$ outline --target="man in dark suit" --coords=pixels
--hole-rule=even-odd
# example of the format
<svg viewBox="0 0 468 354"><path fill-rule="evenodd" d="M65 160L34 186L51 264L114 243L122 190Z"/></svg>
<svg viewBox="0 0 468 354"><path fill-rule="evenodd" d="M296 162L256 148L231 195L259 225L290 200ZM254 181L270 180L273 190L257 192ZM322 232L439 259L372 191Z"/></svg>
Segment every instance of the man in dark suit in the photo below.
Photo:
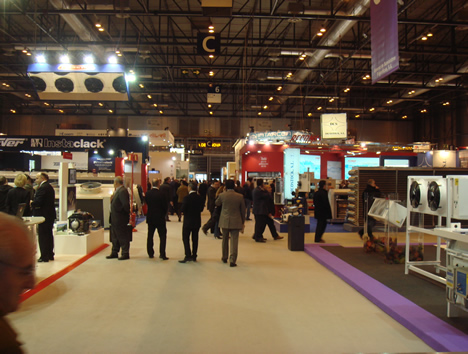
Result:
<svg viewBox="0 0 468 354"><path fill-rule="evenodd" d="M196 183L192 182L188 185L189 194L184 199L181 208L181 210L184 215L182 232L185 254L185 258L179 261L180 263L184 263L192 261L196 262L197 257L199 230L201 226L201 213L204 208L204 202L201 197L197 193L197 188ZM192 250L190 247L190 235L192 235Z"/></svg>
<svg viewBox="0 0 468 354"><path fill-rule="evenodd" d="M252 191L253 199L253 207L252 211L255 217L255 230L254 234L252 238L257 242L266 242L266 239L263 238L263 233L268 222L270 212L268 207L268 203L269 193L265 189L263 185L263 179L256 179L257 187Z"/></svg>
<svg viewBox="0 0 468 354"><path fill-rule="evenodd" d="M327 224L327 219L331 219L332 217L331 209L328 196L328 192L326 188L326 181L322 179L319 183L319 188L314 194L313 201L314 199L314 215L317 220L316 230L315 235L315 242L326 242L322 238L324 232L325 232Z"/></svg>
<svg viewBox="0 0 468 354"><path fill-rule="evenodd" d="M130 243L132 236L132 228L129 224L130 210L130 203L128 190L124 186L122 177L118 176L114 180L115 191L111 199L110 230L110 236L112 243L112 250L110 255L105 258L109 259L116 258L120 260L125 260L130 258L129 255ZM118 255L121 248L122 252L120 258Z"/></svg>
<svg viewBox="0 0 468 354"><path fill-rule="evenodd" d="M56 217L55 202L55 193L54 189L49 182L49 176L45 173L37 173L36 181L38 188L35 194L32 206L34 216L42 216L46 220L42 223L38 224L37 230L40 251L41 255L37 262L47 262L50 260L54 260L54 248L53 225Z"/></svg>
<svg viewBox="0 0 468 354"><path fill-rule="evenodd" d="M165 194L159 190L161 179L154 179L152 182L153 187L145 194L145 200L148 207L146 218L146 221L148 225L147 246L147 250L149 258L154 258L154 235L156 228L160 237L159 257L164 260L170 259L166 255L166 247L167 231L165 218L168 210L168 202Z"/></svg>

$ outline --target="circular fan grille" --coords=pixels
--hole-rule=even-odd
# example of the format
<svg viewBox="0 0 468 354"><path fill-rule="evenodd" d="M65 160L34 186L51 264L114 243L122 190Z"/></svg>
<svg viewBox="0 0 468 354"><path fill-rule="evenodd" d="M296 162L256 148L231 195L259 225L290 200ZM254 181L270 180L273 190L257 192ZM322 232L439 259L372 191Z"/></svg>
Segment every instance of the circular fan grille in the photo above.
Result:
<svg viewBox="0 0 468 354"><path fill-rule="evenodd" d="M421 203L421 192L420 187L418 182L414 181L413 181L410 187L410 196L409 194L411 206L414 208L418 208L418 207Z"/></svg>
<svg viewBox="0 0 468 354"><path fill-rule="evenodd" d="M127 89L125 79L123 76L120 76L113 80L113 84L112 85L114 89L118 92L122 93L126 93L127 91Z"/></svg>
<svg viewBox="0 0 468 354"><path fill-rule="evenodd" d="M59 91L64 93L68 93L73 91L74 87L73 81L67 78L60 78L55 81L55 86Z"/></svg>
<svg viewBox="0 0 468 354"><path fill-rule="evenodd" d="M101 80L94 78L87 78L85 81L85 86L87 90L94 93L101 92L103 89L104 85Z"/></svg>
<svg viewBox="0 0 468 354"><path fill-rule="evenodd" d="M434 181L429 184L427 195L428 204L429 208L433 211L436 211L440 206L440 200L441 198L439 184L438 186L437 182Z"/></svg>
<svg viewBox="0 0 468 354"><path fill-rule="evenodd" d="M47 86L45 82L42 78L34 76L35 77L31 77L32 80L37 91L41 92L45 91Z"/></svg>

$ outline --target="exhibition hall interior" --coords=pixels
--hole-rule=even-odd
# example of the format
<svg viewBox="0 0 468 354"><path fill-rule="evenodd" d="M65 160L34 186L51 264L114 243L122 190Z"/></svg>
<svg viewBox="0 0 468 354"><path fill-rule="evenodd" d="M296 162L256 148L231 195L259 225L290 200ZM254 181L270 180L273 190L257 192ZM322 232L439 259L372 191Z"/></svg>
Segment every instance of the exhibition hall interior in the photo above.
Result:
<svg viewBox="0 0 468 354"><path fill-rule="evenodd" d="M6 311L0 302L1 326L10 326L25 353L413 353L468 352L468 204L468 72L468 0L196 0L174 1L124 0L6 0L2 4L0 26L0 211L14 215L26 228L34 249L35 281L21 292L17 311ZM0 253L0 282L8 272L18 273L18 264L4 259ZM46 213L42 198L46 184L52 196L50 202L53 217ZM229 214L228 197L242 201L240 211ZM204 206L202 212L189 204L195 194ZM238 212L241 225L226 222ZM154 191L163 198L152 204ZM26 200L13 199L13 193L24 195ZM233 193L229 188L232 179L237 183ZM116 204L124 200L121 215Z"/></svg>

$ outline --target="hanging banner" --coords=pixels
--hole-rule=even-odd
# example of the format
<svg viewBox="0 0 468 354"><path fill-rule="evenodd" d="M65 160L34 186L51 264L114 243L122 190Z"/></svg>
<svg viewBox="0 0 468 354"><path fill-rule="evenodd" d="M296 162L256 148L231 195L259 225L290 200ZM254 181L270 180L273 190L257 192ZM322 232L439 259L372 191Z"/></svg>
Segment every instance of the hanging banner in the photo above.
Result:
<svg viewBox="0 0 468 354"><path fill-rule="evenodd" d="M372 67L372 82L373 84L395 71L399 69L398 27L397 16L397 0L371 0L371 45Z"/></svg>
<svg viewBox="0 0 468 354"><path fill-rule="evenodd" d="M293 197L292 192L294 192L298 185L300 169L300 149L294 148L289 148L284 150L284 195L286 199L292 199Z"/></svg>

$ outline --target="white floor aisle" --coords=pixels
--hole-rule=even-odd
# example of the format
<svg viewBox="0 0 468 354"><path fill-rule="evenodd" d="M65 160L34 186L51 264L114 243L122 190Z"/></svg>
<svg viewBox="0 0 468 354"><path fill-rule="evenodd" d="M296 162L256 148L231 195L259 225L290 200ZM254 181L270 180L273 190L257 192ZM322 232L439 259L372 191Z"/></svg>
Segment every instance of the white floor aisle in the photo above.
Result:
<svg viewBox="0 0 468 354"><path fill-rule="evenodd" d="M221 262L221 241L200 233L199 262L182 264L177 261L184 256L181 235L182 224L172 215L168 227L167 262L158 258L158 235L155 236L155 259L148 259L146 252L146 223L138 225L131 247L131 260L123 261L104 259L110 252L110 247L85 262L23 303L20 311L8 316L29 353L326 353L429 352L433 350L350 287L303 252L290 252L287 247L287 234L284 240L273 241L268 230L264 235L268 240L266 244L256 243L252 240L254 221L247 222L246 232L240 239L238 267L232 268ZM79 257L57 256L56 261L38 265L39 278L43 279ZM325 234L326 241L360 245L360 241L355 233ZM312 242L313 235L308 234L305 242ZM208 213L204 211L203 220L207 219Z"/></svg>

